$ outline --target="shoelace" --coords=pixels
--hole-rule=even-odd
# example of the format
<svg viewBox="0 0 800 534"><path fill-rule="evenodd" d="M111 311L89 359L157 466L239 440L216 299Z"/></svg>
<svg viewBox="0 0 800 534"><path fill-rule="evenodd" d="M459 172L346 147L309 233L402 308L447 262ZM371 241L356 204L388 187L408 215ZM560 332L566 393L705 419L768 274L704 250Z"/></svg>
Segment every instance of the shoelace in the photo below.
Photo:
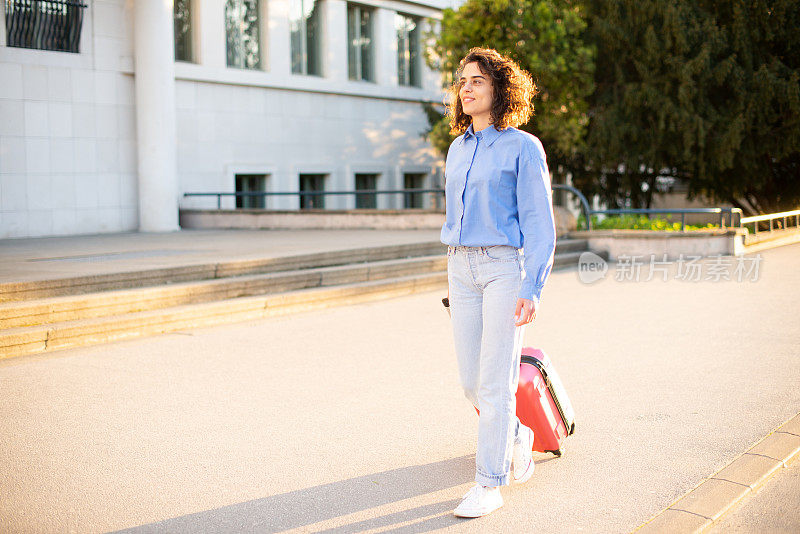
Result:
<svg viewBox="0 0 800 534"><path fill-rule="evenodd" d="M487 492L488 490L489 489L479 484L477 484L470 488L470 489L467 493L463 495L462 499L466 499L469 495L474 494L478 494L475 496L479 497L483 493Z"/></svg>

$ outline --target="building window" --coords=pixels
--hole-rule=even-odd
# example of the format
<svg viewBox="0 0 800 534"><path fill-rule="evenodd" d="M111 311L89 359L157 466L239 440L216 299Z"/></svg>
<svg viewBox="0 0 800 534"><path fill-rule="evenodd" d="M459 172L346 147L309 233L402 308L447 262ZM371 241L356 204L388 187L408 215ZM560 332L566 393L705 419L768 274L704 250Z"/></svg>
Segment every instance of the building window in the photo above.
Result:
<svg viewBox="0 0 800 534"><path fill-rule="evenodd" d="M261 62L261 54L259 36L259 0L226 0L225 7L227 66L246 69L259 69Z"/></svg>
<svg viewBox="0 0 800 534"><path fill-rule="evenodd" d="M173 9L174 20L175 60L189 62L193 61L192 38L192 26L191 22L192 14L192 0L174 0Z"/></svg>
<svg viewBox="0 0 800 534"><path fill-rule="evenodd" d="M374 81L373 66L373 32L372 28L373 10L359 5L348 4L348 58L349 78L353 80Z"/></svg>
<svg viewBox="0 0 800 534"><path fill-rule="evenodd" d="M424 189L425 174L409 173L404 174L404 189ZM413 193L404 193L404 208L423 208L423 193L419 192Z"/></svg>
<svg viewBox="0 0 800 534"><path fill-rule="evenodd" d="M355 174L355 180L356 190L362 190L373 191L377 189L377 184L378 174ZM377 195L369 193L363 194L356 194L356 209L377 209Z"/></svg>
<svg viewBox="0 0 800 534"><path fill-rule="evenodd" d="M321 75L320 47L321 37L320 3L314 0L291 0L290 11L290 31L292 72L298 74Z"/></svg>
<svg viewBox="0 0 800 534"><path fill-rule="evenodd" d="M236 193L256 193L266 191L266 175L260 174L236 174L235 179ZM251 209L264 209L266 205L264 196L256 195L236 195L236 208Z"/></svg>
<svg viewBox="0 0 800 534"><path fill-rule="evenodd" d="M299 178L300 198L300 209L320 209L324 208L324 195L309 195L303 193L312 192L320 192L324 191L324 183L327 175L323 174L301 174Z"/></svg>
<svg viewBox="0 0 800 534"><path fill-rule="evenodd" d="M397 31L398 49L398 80L400 85L421 87L420 76L420 19L417 17L413 17L405 15L397 14L395 18L395 26Z"/></svg>
<svg viewBox="0 0 800 534"><path fill-rule="evenodd" d="M87 5L75 0L5 0L6 34L6 46L56 51L79 53L79 47L83 16L83 11Z"/></svg>

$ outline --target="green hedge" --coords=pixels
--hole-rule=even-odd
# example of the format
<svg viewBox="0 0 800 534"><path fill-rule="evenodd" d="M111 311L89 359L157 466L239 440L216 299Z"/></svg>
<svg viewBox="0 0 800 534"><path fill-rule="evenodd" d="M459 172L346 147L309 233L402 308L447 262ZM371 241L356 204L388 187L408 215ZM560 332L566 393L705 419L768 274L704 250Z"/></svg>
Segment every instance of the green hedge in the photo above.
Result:
<svg viewBox="0 0 800 534"><path fill-rule="evenodd" d="M631 215L608 216L603 221L599 221L598 216L592 215L592 229L632 229L665 231L681 231L681 223L662 219L653 219L649 218L645 215ZM718 228L718 225L711 223L704 225L693 225L685 224L684 230L697 230ZM577 220L577 228L580 230L586 229L585 216L581 214Z"/></svg>

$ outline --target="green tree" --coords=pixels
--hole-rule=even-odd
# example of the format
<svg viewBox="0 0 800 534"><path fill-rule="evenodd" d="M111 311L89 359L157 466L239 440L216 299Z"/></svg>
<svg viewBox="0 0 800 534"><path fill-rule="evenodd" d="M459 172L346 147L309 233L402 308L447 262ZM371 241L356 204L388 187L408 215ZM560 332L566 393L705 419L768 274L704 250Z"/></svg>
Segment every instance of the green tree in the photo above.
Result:
<svg viewBox="0 0 800 534"><path fill-rule="evenodd" d="M427 58L429 66L444 73L446 84L452 83L459 62L472 47L478 46L495 49L502 54L512 58L524 69L532 74L541 92L535 100L535 115L529 123L519 127L541 138L548 155L551 169L557 175L561 173L570 159L580 152L588 123L586 98L593 91L593 48L582 41L586 28L585 15L581 2L569 0L467 0L457 11L445 9L442 16L441 27ZM428 132L428 139L444 155L454 137L450 135L446 117L435 106L427 106L431 128Z"/></svg>
<svg viewBox="0 0 800 534"><path fill-rule="evenodd" d="M800 205L800 31L800 3L793 0L468 0L458 11L444 10L441 31L427 61L450 81L460 59L473 46L489 46L509 56L533 74L542 90L534 119L522 128L542 138L557 182L567 173L587 196L597 194L612 207L650 207L660 177L679 177L689 184L689 199L701 194L716 202L729 202L752 214L794 209ZM429 106L430 141L444 153L452 139L440 111Z"/></svg>
<svg viewBox="0 0 800 534"><path fill-rule="evenodd" d="M621 206L630 198L634 206L649 206L659 175L677 176L688 181L690 198L702 194L716 201L728 201L749 213L777 211L796 208L800 202L800 38L800 4L790 0L593 0L589 2L590 33L597 48L596 89L590 100L591 119L581 165L576 168L576 185L587 193L600 192L612 205Z"/></svg>

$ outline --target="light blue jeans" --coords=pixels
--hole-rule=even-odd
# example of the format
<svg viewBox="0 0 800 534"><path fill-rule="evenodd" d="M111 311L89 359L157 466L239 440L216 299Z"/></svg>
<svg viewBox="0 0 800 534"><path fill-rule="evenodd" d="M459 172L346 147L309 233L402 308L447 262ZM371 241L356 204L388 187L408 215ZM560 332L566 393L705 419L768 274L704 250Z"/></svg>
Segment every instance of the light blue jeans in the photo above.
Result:
<svg viewBox="0 0 800 534"><path fill-rule="evenodd" d="M516 416L516 393L519 377L520 353L524 327L515 327L514 315L522 278L519 250L511 246L457 247L449 246L448 251L448 273L450 310L461 384L468 400L480 410L476 459L476 482L488 486L509 485L513 446L518 435L520 422Z"/></svg>

